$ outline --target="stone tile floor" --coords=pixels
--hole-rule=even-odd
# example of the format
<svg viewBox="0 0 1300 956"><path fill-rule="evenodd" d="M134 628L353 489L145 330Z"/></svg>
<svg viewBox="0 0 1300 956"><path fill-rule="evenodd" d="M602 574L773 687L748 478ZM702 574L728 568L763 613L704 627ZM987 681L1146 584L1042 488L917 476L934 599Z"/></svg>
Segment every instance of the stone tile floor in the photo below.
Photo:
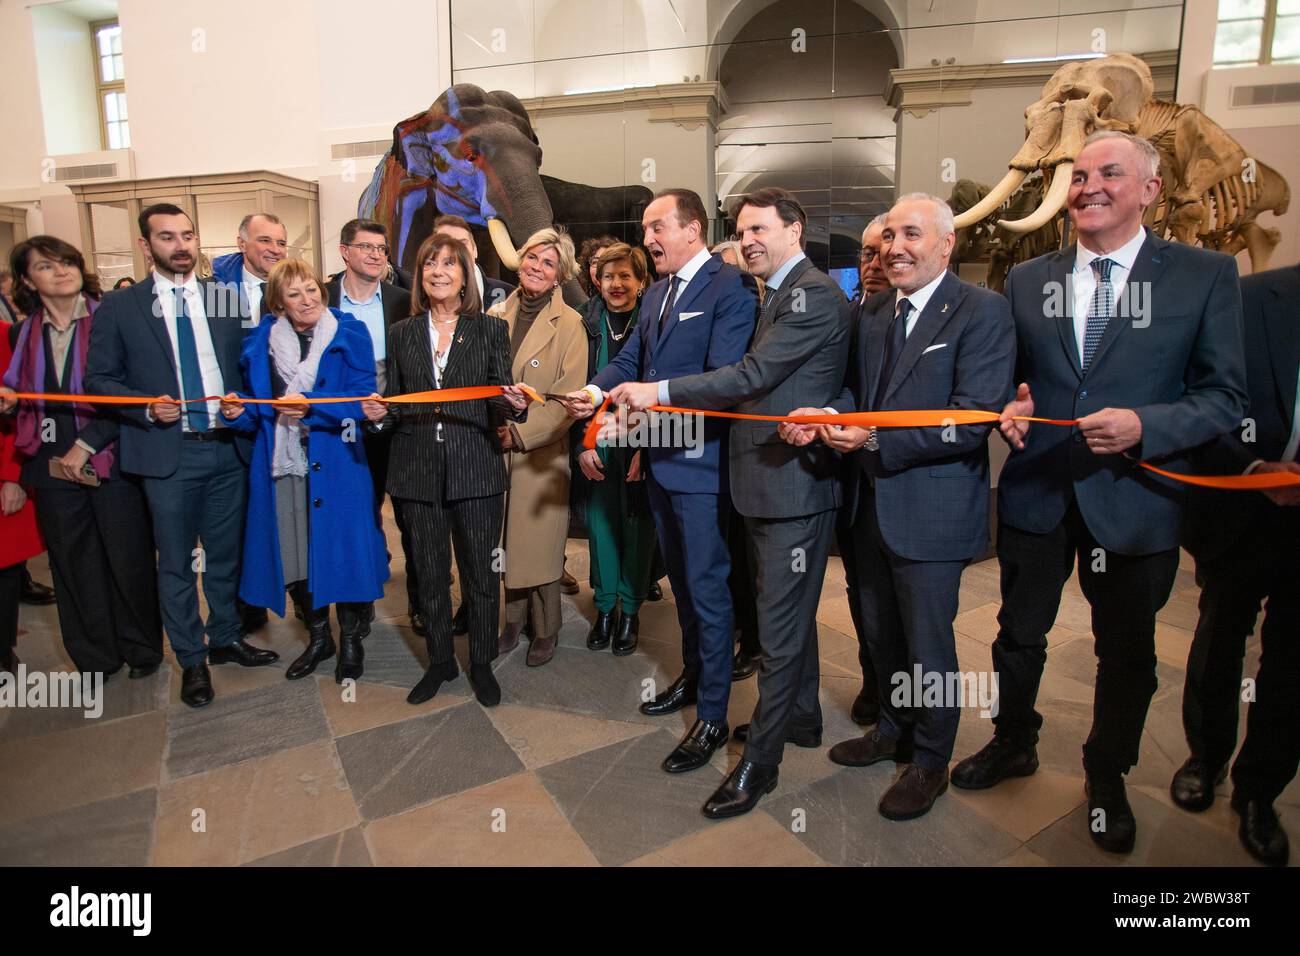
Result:
<svg viewBox="0 0 1300 956"><path fill-rule="evenodd" d="M523 645L496 665L505 701L489 711L476 704L463 675L423 707L410 707L403 698L425 665L423 641L409 630L400 555L366 646L366 672L351 701L326 673L289 684L282 668L305 644L299 621L275 619L254 641L282 653L280 666L260 669L213 668L217 701L199 712L181 706L175 661L144 682L116 676L106 684L104 714L93 721L69 709L0 709L0 864L118 865L944 865L1254 865L1237 841L1225 784L1212 810L1195 816L1173 807L1166 787L1186 753L1180 722L1181 686L1198 596L1187 558L1157 634L1160 682L1129 788L1140 831L1136 851L1123 859L1096 850L1085 833L1080 748L1089 727L1094 669L1087 606L1071 581L1051 643L1039 704L1045 718L1038 774L979 794L950 789L926 818L894 824L878 816L875 804L894 776L894 767L838 768L825 757L830 744L862 732L847 717L860 682L841 563L831 558L819 612L825 740L818 750L787 748L779 788L746 817L720 823L706 821L698 809L740 753L735 742L708 767L687 775L666 775L657 766L693 719L693 708L659 720L638 713L642 694L676 676L680 655L673 597L642 608L640 650L626 659L584 649L592 609L585 542L569 541L569 568L585 586L566 606L560 648L549 666L528 669ZM988 671L997 609L997 563L988 561L967 568L957 624L959 661L964 670ZM53 608L23 608L18 654L30 669L68 670ZM963 713L956 754L963 757L986 743L991 728L973 707ZM1300 845L1300 783L1293 783L1278 803L1293 844ZM755 679L732 685L731 725L747 721L757 696ZM1246 674L1258 668L1258 642L1247 650ZM32 570L48 582L48 570L37 560Z"/></svg>

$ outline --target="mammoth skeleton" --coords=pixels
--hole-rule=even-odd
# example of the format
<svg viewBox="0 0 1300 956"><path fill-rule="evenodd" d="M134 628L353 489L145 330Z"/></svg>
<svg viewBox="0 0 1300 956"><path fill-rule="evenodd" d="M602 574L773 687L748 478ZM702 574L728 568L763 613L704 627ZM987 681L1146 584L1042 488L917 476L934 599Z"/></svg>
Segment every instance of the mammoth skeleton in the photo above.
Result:
<svg viewBox="0 0 1300 956"><path fill-rule="evenodd" d="M998 226L1013 233L1032 233L1056 218L1065 205L1075 158L1087 136L1098 130L1116 130L1140 136L1152 143L1160 156L1162 185L1158 199L1146 212L1146 223L1159 235L1233 254L1247 249L1254 272L1265 269L1280 237L1277 230L1260 226L1255 219L1266 210L1280 216L1288 210L1290 194L1284 177L1250 155L1226 131L1197 108L1156 99L1150 69L1143 60L1128 54L1113 54L1099 59L1066 63L1044 85L1041 98L1026 109L1026 139L1010 162L1008 173L983 199L956 217L958 229L979 223L1000 208L1036 169L1048 184L1041 203L1023 219L998 219Z"/></svg>

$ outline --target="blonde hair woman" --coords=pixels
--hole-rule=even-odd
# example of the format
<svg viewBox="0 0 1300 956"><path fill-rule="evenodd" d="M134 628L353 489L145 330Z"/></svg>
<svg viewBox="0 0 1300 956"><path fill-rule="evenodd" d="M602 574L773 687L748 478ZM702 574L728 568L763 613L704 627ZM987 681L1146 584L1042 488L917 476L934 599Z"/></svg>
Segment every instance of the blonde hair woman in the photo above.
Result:
<svg viewBox="0 0 1300 956"><path fill-rule="evenodd" d="M531 619L531 642L526 663L540 667L553 657L560 625L560 585L569 520L569 467L568 438L571 422L563 405L549 400L543 407L531 407L525 422L503 424L499 430L510 474L505 526L505 627L498 642L501 654L513 650L526 623ZM509 331L512 380L529 385L539 393L566 393L580 389L587 379L587 340L579 314L564 302L559 284L577 275L573 242L567 234L548 227L535 233L518 249L520 286L490 313L505 319Z"/></svg>

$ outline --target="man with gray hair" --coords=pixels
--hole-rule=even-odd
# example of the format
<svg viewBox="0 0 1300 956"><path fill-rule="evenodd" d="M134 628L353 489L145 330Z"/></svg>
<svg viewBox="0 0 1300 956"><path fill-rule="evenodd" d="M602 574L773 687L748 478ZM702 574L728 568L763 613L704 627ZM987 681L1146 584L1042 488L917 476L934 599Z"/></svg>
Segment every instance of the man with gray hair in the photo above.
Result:
<svg viewBox="0 0 1300 956"><path fill-rule="evenodd" d="M780 426L782 438L798 447L819 440L852 459L849 490L859 614L877 682L880 718L875 730L832 747L831 761L859 768L885 760L906 766L880 800L879 813L891 820L923 816L948 786L948 767L960 717L959 676L953 628L963 568L987 546L989 482L988 425L877 429L789 424ZM956 408L997 411L1010 391L1015 352L1014 330L1005 298L962 281L947 269L955 240L952 211L937 197L916 193L901 197L887 215L881 236L883 265L894 291L870 298L861 311L842 394L826 408L800 408L792 416L861 411ZM930 689L945 688L936 701Z"/></svg>
<svg viewBox="0 0 1300 956"><path fill-rule="evenodd" d="M1124 775L1137 762L1146 712L1156 687L1155 616L1168 600L1178 568L1185 498L1181 486L1137 467L1139 462L1156 462L1175 471L1187 453L1238 426L1247 403L1241 303L1235 260L1224 254L1161 239L1143 227L1143 213L1161 194L1158 162L1149 143L1124 133L1103 132L1090 135L1075 157L1066 203L1078 243L1014 267L1006 285L1017 337L1016 396L1003 410L1000 431L1014 450L1000 474L997 553L1001 571L1002 601L992 655L1000 692L992 742L953 768L952 782L963 789L988 789L1007 777L1034 774L1041 717L1034 706L1061 594L1077 560L1080 587L1091 608L1097 667L1092 728L1083 749L1089 835L1104 850L1127 854L1135 844L1136 822L1126 797ZM1028 423L1026 415L1078 422L1068 429Z"/></svg>

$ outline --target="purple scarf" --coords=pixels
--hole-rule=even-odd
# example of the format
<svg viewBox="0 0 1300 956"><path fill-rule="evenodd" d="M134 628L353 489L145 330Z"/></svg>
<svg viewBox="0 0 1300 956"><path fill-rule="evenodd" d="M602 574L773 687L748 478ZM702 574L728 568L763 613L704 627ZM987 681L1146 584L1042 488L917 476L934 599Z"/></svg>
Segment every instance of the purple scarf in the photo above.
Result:
<svg viewBox="0 0 1300 956"><path fill-rule="evenodd" d="M44 309L39 306L22 324L9 367L3 378L4 384L20 392L39 393L45 391L46 373L44 338L42 332ZM66 392L72 394L83 393L83 377L90 338L93 316L100 303L83 293L88 315L77 321L71 351L72 360L70 375L64 386ZM41 425L45 418L44 401L23 401L18 406L15 445L17 450L33 458L41 447ZM113 442L90 457L90 461L100 479L108 479L114 460ZM91 405L76 404L72 407L78 432L84 427L86 419L97 412Z"/></svg>

